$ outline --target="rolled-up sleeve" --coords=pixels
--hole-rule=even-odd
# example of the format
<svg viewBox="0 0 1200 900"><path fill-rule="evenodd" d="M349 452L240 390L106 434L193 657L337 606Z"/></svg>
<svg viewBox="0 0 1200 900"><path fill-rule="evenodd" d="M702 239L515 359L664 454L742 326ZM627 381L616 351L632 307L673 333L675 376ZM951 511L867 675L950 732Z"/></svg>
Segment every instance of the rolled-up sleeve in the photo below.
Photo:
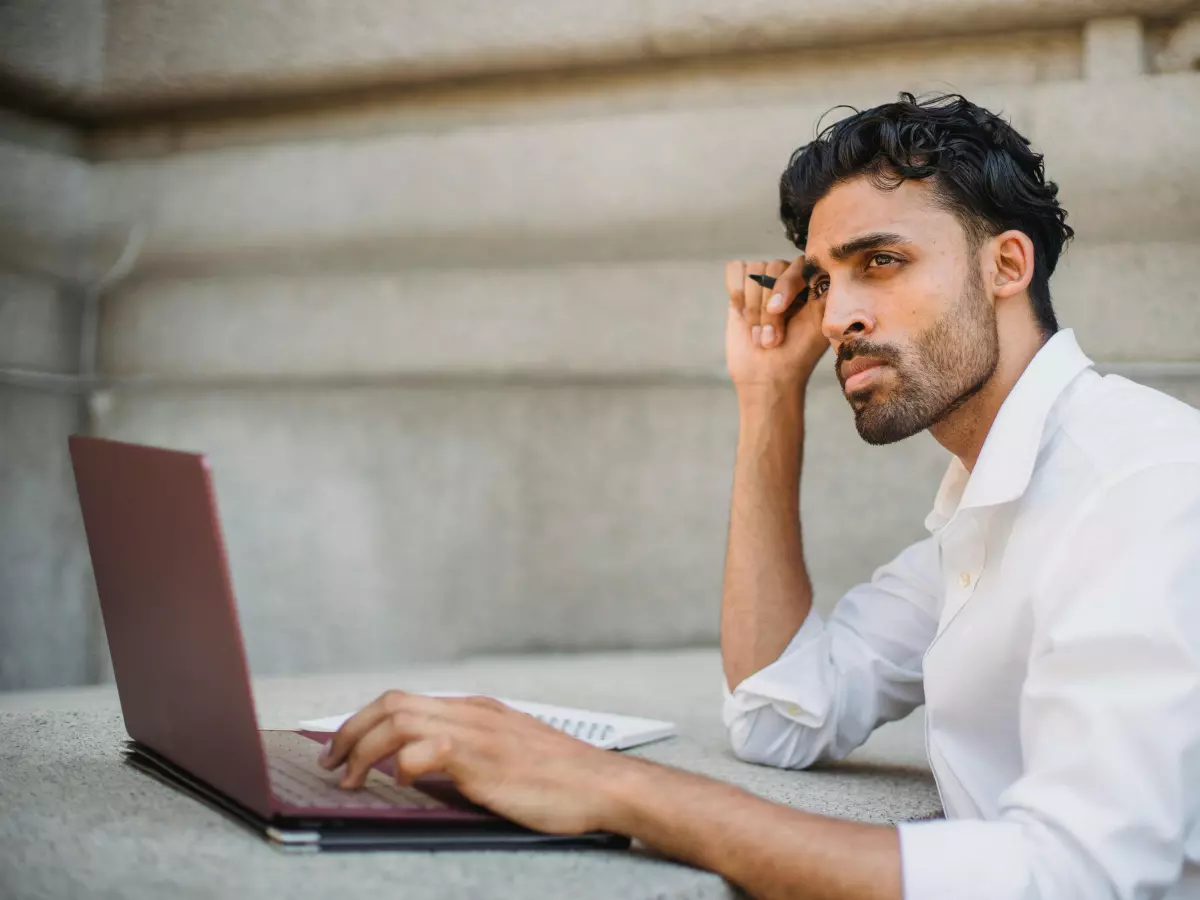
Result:
<svg viewBox="0 0 1200 900"><path fill-rule="evenodd" d="M1195 860L1200 851L1200 465L1165 465L1127 477L1085 506L1050 558L1033 599L1034 639L1019 710L1023 773L1001 795L996 819L909 823L900 826L905 900L1041 900L1145 900L1160 897L1183 877L1196 878ZM1183 874L1190 855L1192 871Z"/></svg>
<svg viewBox="0 0 1200 900"><path fill-rule="evenodd" d="M936 631L941 588L937 545L932 537L908 547L892 561L876 570L869 582L852 588L836 605L828 621L812 610L779 658L732 689L725 685L723 716L734 752L743 760L782 767L802 768L819 759L840 759L862 743L877 725L902 717L923 702L922 658Z"/></svg>

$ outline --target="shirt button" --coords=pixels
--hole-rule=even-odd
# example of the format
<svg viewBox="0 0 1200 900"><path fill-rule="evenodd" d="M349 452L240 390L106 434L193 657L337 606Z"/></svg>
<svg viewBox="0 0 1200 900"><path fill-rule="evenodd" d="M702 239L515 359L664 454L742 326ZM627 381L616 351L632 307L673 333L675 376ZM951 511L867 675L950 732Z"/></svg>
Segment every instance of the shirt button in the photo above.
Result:
<svg viewBox="0 0 1200 900"><path fill-rule="evenodd" d="M960 573L959 578L960 587L961 586L965 588L970 586L971 582L971 576L969 572L965 571Z"/></svg>
<svg viewBox="0 0 1200 900"><path fill-rule="evenodd" d="M799 707L795 704L788 704L786 708L787 713L792 716L798 716L801 711Z"/></svg>

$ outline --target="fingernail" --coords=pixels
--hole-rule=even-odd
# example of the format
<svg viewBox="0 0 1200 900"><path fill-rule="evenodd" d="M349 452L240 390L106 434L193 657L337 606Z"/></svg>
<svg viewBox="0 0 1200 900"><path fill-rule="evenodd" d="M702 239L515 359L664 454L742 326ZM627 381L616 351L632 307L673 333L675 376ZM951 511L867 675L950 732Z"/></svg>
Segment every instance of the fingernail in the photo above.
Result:
<svg viewBox="0 0 1200 900"><path fill-rule="evenodd" d="M767 310L773 312L777 312L783 309L784 305L784 296L780 293L775 293L770 299L767 305Z"/></svg>
<svg viewBox="0 0 1200 900"><path fill-rule="evenodd" d="M761 345L760 337L762 330L761 326L755 325L751 328L752 336L752 342L757 345Z"/></svg>
<svg viewBox="0 0 1200 900"><path fill-rule="evenodd" d="M774 343L775 331L773 325L769 324L762 326L762 343L764 347L770 346Z"/></svg>
<svg viewBox="0 0 1200 900"><path fill-rule="evenodd" d="M323 766L327 766L330 761L333 741L332 740L325 743L322 748L317 761Z"/></svg>

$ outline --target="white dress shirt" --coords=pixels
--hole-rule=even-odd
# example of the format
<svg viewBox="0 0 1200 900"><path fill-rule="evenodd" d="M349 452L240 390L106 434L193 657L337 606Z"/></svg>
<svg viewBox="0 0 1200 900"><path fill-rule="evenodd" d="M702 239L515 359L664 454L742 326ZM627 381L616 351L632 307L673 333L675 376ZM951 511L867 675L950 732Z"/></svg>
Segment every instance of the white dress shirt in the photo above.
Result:
<svg viewBox="0 0 1200 900"><path fill-rule="evenodd" d="M955 900L1200 898L1200 412L1161 393L1116 376L1100 376L1068 330L1059 332L1038 352L1002 406L971 474L953 458L925 524L932 535L910 547L840 599L827 622L812 611L779 659L726 693L724 716L735 752L746 760L784 767L804 767L819 759L841 759L880 725L926 704L926 748L947 819L899 826L905 900Z"/></svg>

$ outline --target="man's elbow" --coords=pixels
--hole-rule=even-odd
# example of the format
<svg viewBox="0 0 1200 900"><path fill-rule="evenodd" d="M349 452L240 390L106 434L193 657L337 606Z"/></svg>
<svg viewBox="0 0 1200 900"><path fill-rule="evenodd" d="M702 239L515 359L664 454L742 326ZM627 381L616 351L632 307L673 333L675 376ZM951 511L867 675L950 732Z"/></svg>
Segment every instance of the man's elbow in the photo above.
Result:
<svg viewBox="0 0 1200 900"><path fill-rule="evenodd" d="M802 725L784 717L769 705L753 711L739 714L728 723L727 731L732 751L737 758L745 762L781 768L802 769L823 758L828 758L828 747L819 730Z"/></svg>

